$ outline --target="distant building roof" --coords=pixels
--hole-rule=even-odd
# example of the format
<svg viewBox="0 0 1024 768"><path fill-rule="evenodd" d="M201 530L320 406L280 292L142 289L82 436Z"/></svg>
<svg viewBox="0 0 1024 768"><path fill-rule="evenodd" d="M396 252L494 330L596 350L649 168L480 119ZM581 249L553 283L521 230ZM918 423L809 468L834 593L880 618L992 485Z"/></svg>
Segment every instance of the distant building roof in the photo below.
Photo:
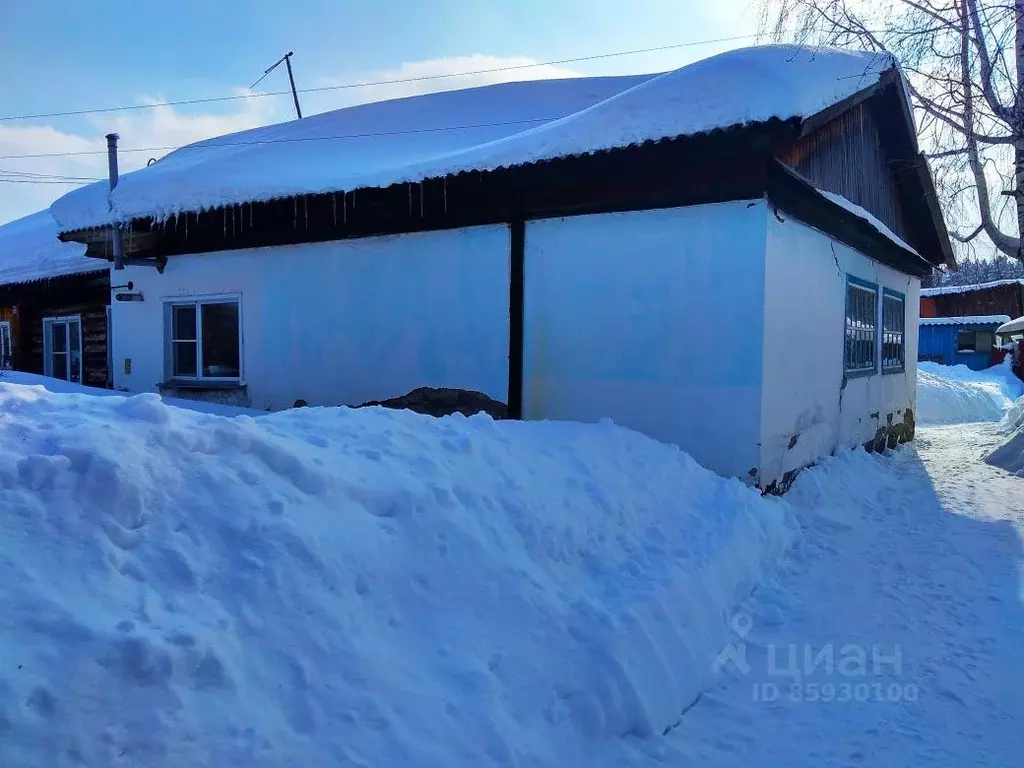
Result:
<svg viewBox="0 0 1024 768"><path fill-rule="evenodd" d="M56 224L48 212L44 210L0 226L0 285L18 284L70 275L107 271L108 267L105 262L85 256L85 246L76 242L65 243L58 240Z"/></svg>
<svg viewBox="0 0 1024 768"><path fill-rule="evenodd" d="M920 325L930 326L937 325L999 325L1010 320L1009 315L981 315L977 316L942 317L926 318L920 318Z"/></svg>
<svg viewBox="0 0 1024 768"><path fill-rule="evenodd" d="M940 286L938 287L921 289L920 294L923 297L930 297L940 295L963 293L984 290L1006 285L1014 285L1012 284L1024 285L1024 279L1005 279L982 283L959 285Z"/></svg>

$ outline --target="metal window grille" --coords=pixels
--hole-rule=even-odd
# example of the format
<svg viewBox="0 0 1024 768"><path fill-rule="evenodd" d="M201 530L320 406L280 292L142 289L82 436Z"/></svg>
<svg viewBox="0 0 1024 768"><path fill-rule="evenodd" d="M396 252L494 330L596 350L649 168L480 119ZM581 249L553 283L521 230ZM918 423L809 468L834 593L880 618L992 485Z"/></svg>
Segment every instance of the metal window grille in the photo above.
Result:
<svg viewBox="0 0 1024 768"><path fill-rule="evenodd" d="M905 299L900 296L887 294L883 295L882 318L882 367L884 371L899 371L904 369L905 363Z"/></svg>
<svg viewBox="0 0 1024 768"><path fill-rule="evenodd" d="M877 324L877 289L868 287L852 282L848 282L846 300L845 350L845 371L851 373L872 372L876 370Z"/></svg>

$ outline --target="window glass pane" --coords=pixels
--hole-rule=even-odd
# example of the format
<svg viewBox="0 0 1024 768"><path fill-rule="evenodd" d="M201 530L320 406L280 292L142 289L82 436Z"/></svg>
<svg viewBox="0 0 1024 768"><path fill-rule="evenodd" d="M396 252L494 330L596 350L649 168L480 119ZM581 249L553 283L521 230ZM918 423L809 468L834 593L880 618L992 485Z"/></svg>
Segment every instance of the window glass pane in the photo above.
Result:
<svg viewBox="0 0 1024 768"><path fill-rule="evenodd" d="M61 353L66 352L66 326L64 322L58 323L50 323L50 330L51 350L55 353Z"/></svg>
<svg viewBox="0 0 1024 768"><path fill-rule="evenodd" d="M67 361L67 356L66 352L55 352L51 354L51 373L53 378L64 380L68 380Z"/></svg>
<svg viewBox="0 0 1024 768"><path fill-rule="evenodd" d="M194 378L197 374L197 343L193 341L189 342L173 342L173 376L177 377Z"/></svg>
<svg viewBox="0 0 1024 768"><path fill-rule="evenodd" d="M975 352L976 337L976 333L973 331L959 331L957 335L957 352Z"/></svg>
<svg viewBox="0 0 1024 768"><path fill-rule="evenodd" d="M994 334L992 332L984 331L978 331L976 339L976 352L988 353L992 351Z"/></svg>
<svg viewBox="0 0 1024 768"><path fill-rule="evenodd" d="M73 352L80 350L81 345L80 332L80 324L76 321L69 321L67 325L68 331L68 338L70 345L70 350Z"/></svg>
<svg viewBox="0 0 1024 768"><path fill-rule="evenodd" d="M240 374L238 307L236 303L202 304L202 346L203 376L218 378L237 378Z"/></svg>
<svg viewBox="0 0 1024 768"><path fill-rule="evenodd" d="M846 334L844 356L846 370L851 371L874 370L876 366L877 320L877 292L872 289L866 289L851 282L847 284L846 303Z"/></svg>
<svg viewBox="0 0 1024 768"><path fill-rule="evenodd" d="M196 340L196 305L177 305L172 307L173 324L173 334L172 338L176 340Z"/></svg>

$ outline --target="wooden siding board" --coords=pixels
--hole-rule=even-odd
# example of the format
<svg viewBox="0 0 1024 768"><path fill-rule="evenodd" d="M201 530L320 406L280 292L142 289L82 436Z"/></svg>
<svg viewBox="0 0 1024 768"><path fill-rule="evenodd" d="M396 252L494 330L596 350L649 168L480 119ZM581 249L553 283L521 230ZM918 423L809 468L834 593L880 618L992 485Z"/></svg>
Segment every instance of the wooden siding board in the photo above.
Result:
<svg viewBox="0 0 1024 768"><path fill-rule="evenodd" d="M932 297L938 317L955 317L985 315L1007 315L1012 318L1024 316L1024 287L1017 285L1002 285L983 290L958 293L942 294Z"/></svg>
<svg viewBox="0 0 1024 768"><path fill-rule="evenodd" d="M894 175L880 141L878 127L868 101L856 105L797 140L781 159L811 181L816 187L841 195L873 214L903 239L911 240L902 208Z"/></svg>

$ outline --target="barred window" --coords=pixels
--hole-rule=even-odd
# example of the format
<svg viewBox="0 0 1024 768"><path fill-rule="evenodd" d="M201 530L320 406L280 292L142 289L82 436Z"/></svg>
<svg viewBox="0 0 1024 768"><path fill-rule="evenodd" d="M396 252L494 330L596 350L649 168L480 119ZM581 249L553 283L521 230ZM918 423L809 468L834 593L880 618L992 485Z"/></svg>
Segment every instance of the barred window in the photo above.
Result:
<svg viewBox="0 0 1024 768"><path fill-rule="evenodd" d="M903 372L905 365L905 299L902 294L886 289L883 293L882 318L882 367L883 373L892 373Z"/></svg>
<svg viewBox="0 0 1024 768"><path fill-rule="evenodd" d="M877 368L876 350L877 346L877 336L878 296L877 286L850 277L847 282L846 303L845 344L844 354L846 374L865 375L875 373Z"/></svg>

